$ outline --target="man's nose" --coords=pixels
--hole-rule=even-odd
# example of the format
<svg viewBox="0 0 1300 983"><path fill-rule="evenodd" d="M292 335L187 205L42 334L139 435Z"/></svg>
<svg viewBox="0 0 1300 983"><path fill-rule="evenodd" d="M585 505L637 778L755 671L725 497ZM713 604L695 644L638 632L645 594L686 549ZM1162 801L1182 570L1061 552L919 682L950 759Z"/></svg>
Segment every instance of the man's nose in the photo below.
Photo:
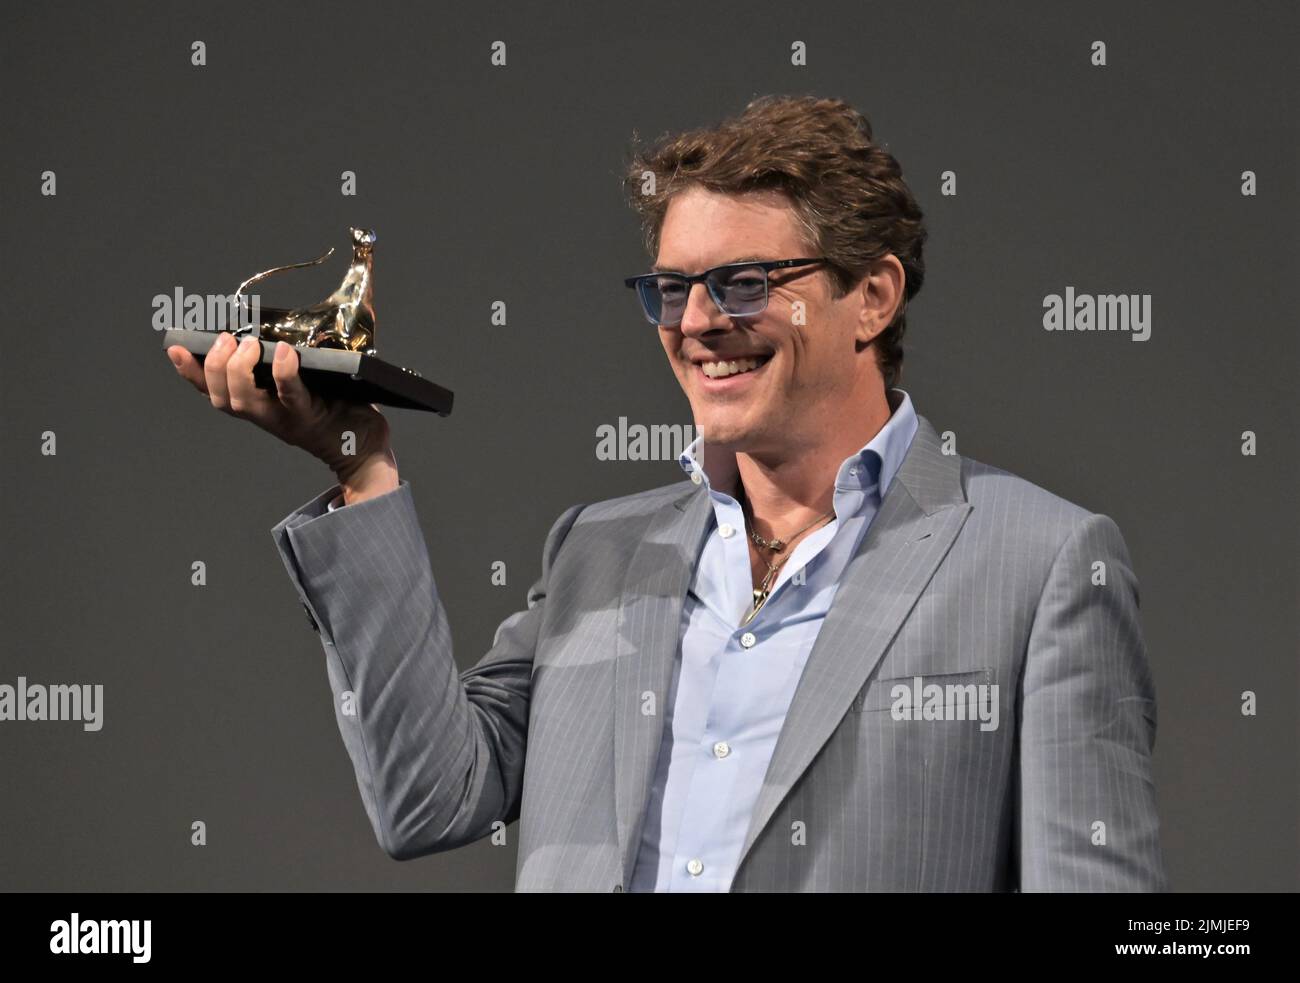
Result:
<svg viewBox="0 0 1300 983"><path fill-rule="evenodd" d="M680 327L684 335L696 336L714 330L731 328L731 318L721 311L705 284L698 283L691 286Z"/></svg>

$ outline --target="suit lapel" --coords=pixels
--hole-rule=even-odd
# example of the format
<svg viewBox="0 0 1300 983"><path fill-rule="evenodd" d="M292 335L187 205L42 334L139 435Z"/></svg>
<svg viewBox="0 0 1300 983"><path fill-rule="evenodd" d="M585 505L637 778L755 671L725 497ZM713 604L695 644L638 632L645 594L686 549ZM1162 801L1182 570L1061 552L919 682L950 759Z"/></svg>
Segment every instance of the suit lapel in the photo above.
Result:
<svg viewBox="0 0 1300 983"><path fill-rule="evenodd" d="M629 563L620 607L615 664L614 748L616 809L619 846L625 886L630 879L650 786L664 729L664 706L680 641L682 611L713 505L704 486L694 486L660 508L650 519L648 527ZM645 694L653 694L653 713L646 702Z"/></svg>
<svg viewBox="0 0 1300 983"><path fill-rule="evenodd" d="M971 510L960 485L960 457L943 454L938 436L926 418L918 416L918 428L904 460L846 570L805 665L775 747L749 827L737 870L782 801L841 721L947 553Z"/></svg>

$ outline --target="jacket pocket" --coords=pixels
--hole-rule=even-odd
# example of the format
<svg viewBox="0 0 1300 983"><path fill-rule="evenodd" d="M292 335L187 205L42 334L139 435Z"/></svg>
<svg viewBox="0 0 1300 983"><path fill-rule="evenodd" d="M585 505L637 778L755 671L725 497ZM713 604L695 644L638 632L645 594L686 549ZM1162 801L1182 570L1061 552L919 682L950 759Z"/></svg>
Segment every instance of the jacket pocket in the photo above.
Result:
<svg viewBox="0 0 1300 983"><path fill-rule="evenodd" d="M908 676L872 679L859 691L852 704L853 712L889 711L902 694L896 694L895 687L906 687L908 694L907 699L911 700L919 687L923 699L928 699L926 686L937 685L943 688L944 707L952 707L971 696L978 700L980 691L963 689L967 686L977 687L989 684L993 673L990 666L967 670L935 672L918 672Z"/></svg>

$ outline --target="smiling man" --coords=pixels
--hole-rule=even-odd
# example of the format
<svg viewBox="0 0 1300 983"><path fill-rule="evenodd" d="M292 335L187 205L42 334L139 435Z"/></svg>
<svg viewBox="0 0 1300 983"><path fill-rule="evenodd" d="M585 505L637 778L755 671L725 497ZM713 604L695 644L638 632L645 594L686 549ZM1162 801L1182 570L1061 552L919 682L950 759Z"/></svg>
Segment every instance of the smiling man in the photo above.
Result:
<svg viewBox="0 0 1300 983"><path fill-rule="evenodd" d="M906 305L923 283L923 218L894 158L874 142L868 121L840 100L763 97L720 126L667 137L630 161L626 186L642 221L653 270L628 280L690 404L699 436L680 457L686 480L623 498L570 507L552 526L526 607L499 625L491 652L459 673L408 483L399 479L383 419L374 409L328 405L303 389L292 349L278 349L273 395L253 387L254 350L215 347L202 368L175 348L177 367L221 409L249 419L326 461L339 482L276 526L275 539L325 651L339 725L369 817L384 851L402 860L468 844L519 818L518 890L827 891L1161 890L1165 885L1152 778L1155 702L1138 615L1136 579L1116 524L1003 471L945 452L936 431L899 387ZM360 432L363 453L344 461L335 451L342 428Z"/></svg>

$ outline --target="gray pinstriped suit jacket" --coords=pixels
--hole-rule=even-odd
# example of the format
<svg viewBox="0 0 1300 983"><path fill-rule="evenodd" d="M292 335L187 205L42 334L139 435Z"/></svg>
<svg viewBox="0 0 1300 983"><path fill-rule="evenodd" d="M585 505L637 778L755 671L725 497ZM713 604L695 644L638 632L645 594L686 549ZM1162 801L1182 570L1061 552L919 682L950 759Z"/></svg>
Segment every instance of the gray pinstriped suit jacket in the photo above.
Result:
<svg viewBox="0 0 1300 983"><path fill-rule="evenodd" d="M732 891L1136 891L1165 889L1151 762L1157 715L1138 613L1137 585L1118 526L1004 471L942 452L934 427L920 416L918 433L841 583L797 687L750 823ZM325 648L338 725L381 848L399 860L455 848L519 817L517 891L619 891L629 882L663 725L662 709L678 649L683 599L713 512L704 488L686 482L566 510L544 543L542 575L528 590L527 608L503 621L484 659L461 674L408 486L326 515L333 488L287 517L272 530L281 555ZM917 676L924 682L998 684L999 727L983 732L977 720L895 720L890 689ZM340 696L355 693L356 714L346 714ZM1105 586L1093 584L1096 561L1105 563Z"/></svg>

